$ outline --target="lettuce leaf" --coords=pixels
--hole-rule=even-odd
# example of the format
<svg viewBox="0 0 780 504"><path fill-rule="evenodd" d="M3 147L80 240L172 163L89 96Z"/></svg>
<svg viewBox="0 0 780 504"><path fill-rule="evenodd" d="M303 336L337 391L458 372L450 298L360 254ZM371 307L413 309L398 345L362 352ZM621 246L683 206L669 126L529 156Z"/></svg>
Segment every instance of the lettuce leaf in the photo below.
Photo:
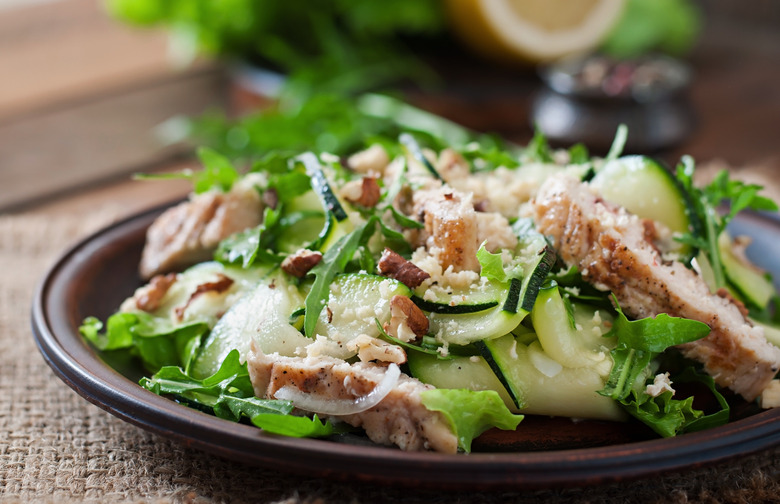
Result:
<svg viewBox="0 0 780 504"><path fill-rule="evenodd" d="M205 334L211 329L204 321L194 321L176 324L165 318L157 317L145 312L118 312L107 319L105 332L101 332L104 324L96 318L92 317L85 319L80 328L80 333L100 351L126 351L139 358L146 369L154 372L165 366L181 366L187 370L195 357Z"/></svg>
<svg viewBox="0 0 780 504"><path fill-rule="evenodd" d="M486 430L495 427L505 430L514 430L522 420L524 416L512 414L498 394L494 390L482 391L474 391L466 389L432 389L421 393L422 404L429 410L441 412L448 420L458 440L458 447L466 452L471 452L471 442Z"/></svg>
<svg viewBox="0 0 780 504"><path fill-rule="evenodd" d="M495 254L488 251L485 247L485 242L483 242L477 252L477 258L481 268L480 275L489 279L502 283L507 282L508 278L507 274L504 269L502 256L499 252Z"/></svg>

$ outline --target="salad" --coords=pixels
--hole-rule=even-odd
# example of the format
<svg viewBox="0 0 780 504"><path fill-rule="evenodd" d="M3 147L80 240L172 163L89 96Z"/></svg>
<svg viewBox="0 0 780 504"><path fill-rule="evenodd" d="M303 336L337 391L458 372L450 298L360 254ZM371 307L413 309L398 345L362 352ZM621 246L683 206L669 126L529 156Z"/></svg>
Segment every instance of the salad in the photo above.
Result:
<svg viewBox="0 0 780 504"><path fill-rule="evenodd" d="M621 128L607 157L591 157L582 145L554 152L538 133L527 147L518 147L476 134L386 97L370 98L393 112L394 130L373 136L365 147L340 157L326 152L271 152L242 170L214 149L199 149L203 171L189 174L195 189L189 200L167 210L150 227L138 272L145 281L105 323L91 317L82 324L81 334L101 352L131 354L149 374L139 384L151 391L228 420L252 423L270 433L319 438L360 430L374 442L407 450L470 451L472 440L488 429L522 429L524 414L642 423L666 437L728 423L731 403L741 399L768 408L780 405L780 348L772 309L777 295L770 278L746 259L747 238L730 236L726 226L741 209L778 210L774 203L759 195L760 187L729 179L724 171L704 188L693 184L694 161L685 157L673 172L646 156L621 156L627 132ZM701 397L714 406L697 407Z"/></svg>

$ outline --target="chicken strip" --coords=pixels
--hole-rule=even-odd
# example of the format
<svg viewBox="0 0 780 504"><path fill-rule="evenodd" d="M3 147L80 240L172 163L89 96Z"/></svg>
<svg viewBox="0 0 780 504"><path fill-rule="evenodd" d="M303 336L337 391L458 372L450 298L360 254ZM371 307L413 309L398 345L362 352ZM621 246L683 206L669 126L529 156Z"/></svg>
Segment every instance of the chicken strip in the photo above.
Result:
<svg viewBox="0 0 780 504"><path fill-rule="evenodd" d="M361 362L352 364L331 357L285 357L274 354L266 355L253 346L247 359L248 369L255 393L258 397L273 398L279 389L286 386L292 386L307 394L313 394L325 399L355 399L369 394L385 375L385 365ZM457 439L444 416L440 412L430 411L422 405L420 393L433 387L402 374L394 388L375 406L359 413L334 417L356 427L362 427L373 442L386 445L394 444L406 451L434 450L440 452L453 453L457 452Z"/></svg>
<svg viewBox="0 0 780 504"><path fill-rule="evenodd" d="M476 254L479 246L477 234L477 218L470 194L459 193L449 188L445 187L430 190L418 191L414 194L414 212L424 224L427 236L426 247L432 255L436 257L444 270L451 266L454 271L479 271L479 264Z"/></svg>
<svg viewBox="0 0 780 504"><path fill-rule="evenodd" d="M147 231L147 237L139 268L142 278L148 279L158 274L179 270L196 263L210 259L220 241L235 233L259 225L262 219L263 204L260 195L254 186L252 178L246 177L227 192L211 191L194 196L188 201L169 209L157 218Z"/></svg>
<svg viewBox="0 0 780 504"><path fill-rule="evenodd" d="M578 267L585 279L601 289L613 292L625 313L638 319L663 313L700 321L712 328L710 334L703 339L679 346L684 355L700 362L720 386L728 387L748 400L754 400L768 385L780 367L780 350L767 342L762 329L751 325L735 303L729 299L711 293L702 278L679 262L664 263L658 251L649 240L641 220L624 209L605 202L586 184L568 176L555 176L547 180L540 189L533 203L534 218L539 232L552 237L560 257L569 265Z"/></svg>

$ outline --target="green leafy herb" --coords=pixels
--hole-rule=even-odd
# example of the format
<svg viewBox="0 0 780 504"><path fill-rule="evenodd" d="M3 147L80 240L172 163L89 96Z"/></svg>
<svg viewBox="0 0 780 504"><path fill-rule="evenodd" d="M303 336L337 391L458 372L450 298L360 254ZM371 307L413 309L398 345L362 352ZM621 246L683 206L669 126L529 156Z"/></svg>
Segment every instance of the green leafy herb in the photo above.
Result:
<svg viewBox="0 0 780 504"><path fill-rule="evenodd" d="M473 171L492 171L499 167L503 167L511 169L517 168L520 164L518 157L523 150L508 144L500 139L486 135L480 139L480 141L471 142L459 150L462 156L471 163Z"/></svg>
<svg viewBox="0 0 780 504"><path fill-rule="evenodd" d="M271 414L279 416L289 414L293 408L292 403L288 401L262 399L255 397L246 364L240 364L238 350L232 350L226 357L219 369L214 375L201 380L193 378L176 366L165 366L150 378L142 378L140 382L141 386L159 395L171 395L182 401L196 405L201 409L208 410L220 418L238 422L242 416L252 419L258 415Z"/></svg>
<svg viewBox="0 0 780 504"><path fill-rule="evenodd" d="M104 325L97 319L91 316L85 320L80 328L81 334L101 351L113 351L124 350L139 358L145 368L153 372L164 366L174 365L188 368L197 354L202 337L211 329L206 322L194 321L177 324L172 323L168 318L156 317L148 313L140 312L118 312L108 318L105 333L100 333Z"/></svg>
<svg viewBox="0 0 780 504"><path fill-rule="evenodd" d="M569 148L568 152L569 154L569 162L572 164L584 164L590 162L590 155L588 150L586 146L581 143L577 143Z"/></svg>
<svg viewBox="0 0 780 504"><path fill-rule="evenodd" d="M436 356L439 360L448 360L454 358L454 354L450 352L446 355L444 355L440 352L441 344L436 342L435 338L428 339L427 337L423 337L419 345L403 341L388 334L377 319L375 319L376 324L379 331L379 337L386 341L402 347L408 350Z"/></svg>
<svg viewBox="0 0 780 504"><path fill-rule="evenodd" d="M466 389L431 389L421 393L422 404L429 410L441 412L448 420L457 437L459 448L467 452L471 452L471 444L474 439L487 430L494 427L505 430L514 430L522 420L524 416L512 414L496 391L474 391Z"/></svg>
<svg viewBox="0 0 780 504"><path fill-rule="evenodd" d="M283 228L281 218L283 205L279 204L276 209L267 206L264 210L262 224L252 229L232 235L220 243L214 256L216 260L226 264L233 264L240 263L243 268L249 268L259 259L262 263L279 264L284 257L272 251L274 242Z"/></svg>
<svg viewBox="0 0 780 504"><path fill-rule="evenodd" d="M488 251L485 247L485 242L483 242L477 252L477 258L481 268L480 275L494 281L504 283L508 281L508 277L504 268L502 256L499 252L495 254Z"/></svg>
<svg viewBox="0 0 780 504"><path fill-rule="evenodd" d="M300 101L318 90L342 93L349 93L385 85L408 77L423 83L431 78L431 72L400 39L412 36L423 39L441 33L445 26L442 4L434 0L387 0L379 3L348 0L307 2L303 10L300 5L282 0L234 0L223 2L192 2L188 0L109 0L108 11L126 22L146 26L162 25L169 28L181 59L189 60L201 51L247 62L254 62L288 74L284 95Z"/></svg>
<svg viewBox="0 0 780 504"><path fill-rule="evenodd" d="M661 51L676 55L682 55L691 48L701 29L701 14L695 3L689 0L628 0L624 14L602 45L602 50L616 58L625 59L634 58L653 51Z"/></svg>
<svg viewBox="0 0 780 504"><path fill-rule="evenodd" d="M425 227L423 223L410 218L404 215L393 206L389 204L389 208L391 211L392 216L396 223L402 227L412 229L422 229Z"/></svg>
<svg viewBox="0 0 780 504"><path fill-rule="evenodd" d="M552 151L545 136L540 130L536 129L534 135L524 151L524 155L528 157L530 160L542 163L553 163Z"/></svg>
<svg viewBox="0 0 780 504"><path fill-rule="evenodd" d="M233 184L240 176L238 172L229 159L212 149L204 147L198 149L197 154L203 166L201 171L194 172L193 177L194 190L197 194L205 192L214 188L217 188L223 191L229 191Z"/></svg>
<svg viewBox="0 0 780 504"><path fill-rule="evenodd" d="M646 383L653 371L652 362L660 353L673 346L697 340L706 336L710 330L707 325L697 321L673 317L666 314L660 314L655 317L629 321L616 303L617 315L613 322L613 329L604 336L617 338L617 346L611 353L613 360L613 366L604 389L598 392L617 401L631 414L664 436L671 436L682 430L689 424L702 416L701 412L692 409L692 399L673 400L671 393L665 393L654 398L645 392Z"/></svg>
<svg viewBox="0 0 780 504"><path fill-rule="evenodd" d="M282 416L275 414L261 413L251 417L252 423L266 431L275 434L298 438L307 437L325 437L344 430L345 429L336 429L330 421L323 422L315 415L311 418L303 416Z"/></svg>
<svg viewBox="0 0 780 504"><path fill-rule="evenodd" d="M718 242L718 238L732 219L740 212L746 209L775 211L779 208L773 201L760 195L761 186L730 179L728 172L724 170L718 173L710 184L702 188L695 186L693 180L695 164L691 156L684 156L676 170L676 178L691 197L691 204L693 208L692 220L702 224L694 226L693 230L679 237L678 241L690 245L703 251L710 263L713 272L716 289L726 286L726 278ZM725 202L730 202L729 212L722 216L718 211L718 207Z"/></svg>

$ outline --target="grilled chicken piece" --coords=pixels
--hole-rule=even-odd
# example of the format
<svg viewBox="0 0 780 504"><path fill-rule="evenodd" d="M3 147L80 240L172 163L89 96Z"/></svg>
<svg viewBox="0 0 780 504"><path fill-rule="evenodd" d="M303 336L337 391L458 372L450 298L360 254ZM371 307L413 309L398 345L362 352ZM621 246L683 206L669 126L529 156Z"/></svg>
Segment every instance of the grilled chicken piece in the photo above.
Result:
<svg viewBox="0 0 780 504"><path fill-rule="evenodd" d="M226 193L212 191L194 196L188 201L169 209L157 218L147 231L146 243L139 268L142 278L148 279L158 274L179 270L196 263L209 260L220 241L235 233L261 224L263 205L261 198L250 177L246 177Z"/></svg>
<svg viewBox="0 0 780 504"><path fill-rule="evenodd" d="M418 191L414 194L414 212L424 223L427 236L426 247L432 255L436 256L443 270L451 266L454 271L479 271L479 263L476 256L479 245L477 241L477 214L473 207L470 194L459 193L449 188L445 187L437 189Z"/></svg>
<svg viewBox="0 0 780 504"><path fill-rule="evenodd" d="M780 367L780 350L767 342L762 329L751 325L740 311L739 307L728 299L711 293L702 279L679 262L664 263L656 248L649 242L639 218L604 201L586 185L571 177L555 176L543 184L532 205L538 231L553 238L560 257L569 265L577 265L585 279L603 290L613 291L626 315L641 318L663 313L700 321L711 327L711 333L703 339L679 346L683 354L702 363L705 369L719 385L727 387L751 401L766 388Z"/></svg>
<svg viewBox="0 0 780 504"><path fill-rule="evenodd" d="M315 394L324 399L354 399L369 394L384 376L386 367L378 364L361 362L351 365L344 361L328 357L284 357L275 354L268 356L255 347L251 349L247 361L249 373L257 397L274 398L277 391L284 386L292 386L307 394ZM447 421L441 413L428 410L421 403L420 392L434 388L402 374L396 385L382 401L372 408L365 411L336 418L356 427L362 427L373 442L386 445L394 444L406 451L434 450L440 452L453 453L457 452L457 440Z"/></svg>

